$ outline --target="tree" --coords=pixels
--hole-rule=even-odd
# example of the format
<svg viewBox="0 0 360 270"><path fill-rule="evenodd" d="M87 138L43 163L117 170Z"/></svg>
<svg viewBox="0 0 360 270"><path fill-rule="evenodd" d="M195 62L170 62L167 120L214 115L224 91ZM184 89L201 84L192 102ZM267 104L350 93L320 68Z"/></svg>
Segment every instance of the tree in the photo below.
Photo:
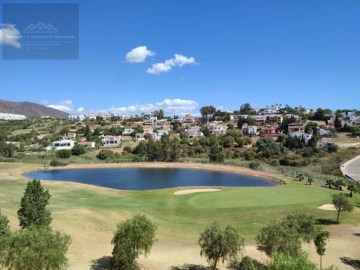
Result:
<svg viewBox="0 0 360 270"><path fill-rule="evenodd" d="M261 229L259 234L255 237L258 245L258 249L265 252L268 256L272 257L275 253L285 253L291 256L297 257L301 252L301 245L302 241L309 243L313 238L315 233L317 229L314 218L308 215L304 214L293 214L289 215L280 221L274 221L269 224Z"/></svg>
<svg viewBox="0 0 360 270"><path fill-rule="evenodd" d="M117 226L117 230L112 241L114 248L112 254L113 255L112 260L113 266L118 270L132 270L139 269L136 264L135 260L143 253L146 257L150 252L151 248L155 240L155 234L157 227L154 223L149 220L145 215L136 214L132 218L119 223Z"/></svg>
<svg viewBox="0 0 360 270"><path fill-rule="evenodd" d="M0 262L4 266L8 269L37 270L53 270L64 269L67 263L66 253L70 244L71 240L70 236L61 234L60 232L54 231L48 227L32 227L19 231L9 238L7 247Z"/></svg>
<svg viewBox="0 0 360 270"><path fill-rule="evenodd" d="M300 173L300 174L297 175L297 178L300 182L304 180L304 175Z"/></svg>
<svg viewBox="0 0 360 270"><path fill-rule="evenodd" d="M313 177L309 175L307 178L309 179L307 179L309 184L310 184L311 186L314 181Z"/></svg>
<svg viewBox="0 0 360 270"><path fill-rule="evenodd" d="M209 156L210 162L219 163L220 163L224 162L225 158L225 153L224 149L220 144L218 140L215 140L211 147Z"/></svg>
<svg viewBox="0 0 360 270"><path fill-rule="evenodd" d="M205 256L209 264L211 269L215 270L220 260L223 262L233 260L237 258L238 254L242 252L244 244L244 238L240 235L236 229L231 226L227 226L223 231L215 221L201 233L200 237L198 242L201 249L201 256Z"/></svg>
<svg viewBox="0 0 360 270"><path fill-rule="evenodd" d="M359 184L352 181L349 181L347 187L347 188L350 192L349 196L352 197L353 195L353 193L355 193L359 191Z"/></svg>
<svg viewBox="0 0 360 270"><path fill-rule="evenodd" d="M1 209L0 211L0 237L1 237L10 233L9 221L7 217L1 213Z"/></svg>
<svg viewBox="0 0 360 270"><path fill-rule="evenodd" d="M349 212L353 211L354 207L350 200L343 194L335 194L334 193L332 202L337 211L337 223L339 223L339 219L340 213L341 211L345 211Z"/></svg>
<svg viewBox="0 0 360 270"><path fill-rule="evenodd" d="M84 146L80 144L76 144L71 151L72 155L78 156L82 154L85 154L86 153L86 149L85 146Z"/></svg>
<svg viewBox="0 0 360 270"><path fill-rule="evenodd" d="M240 114L247 115L252 114L253 110L253 109L249 103L246 103L240 106L240 111L239 109Z"/></svg>
<svg viewBox="0 0 360 270"><path fill-rule="evenodd" d="M330 179L326 179L326 184L325 185L329 187L331 190L332 186L333 184L334 186L334 180Z"/></svg>
<svg viewBox="0 0 360 270"><path fill-rule="evenodd" d="M210 116L216 112L216 108L212 106L205 106L201 108L200 107L200 112L202 116L204 121L207 122L209 118L209 116Z"/></svg>
<svg viewBox="0 0 360 270"><path fill-rule="evenodd" d="M38 179L34 179L28 182L25 192L21 200L20 208L18 211L18 216L20 223L20 227L25 228L32 226L40 227L43 226L48 226L51 222L51 212L45 208L48 205L50 197L49 191L44 189Z"/></svg>
<svg viewBox="0 0 360 270"><path fill-rule="evenodd" d="M0 156L2 156L6 158L12 158L14 155L16 147L12 144L8 144L4 142L0 142Z"/></svg>
<svg viewBox="0 0 360 270"><path fill-rule="evenodd" d="M338 115L336 115L334 122L334 127L337 129L341 129L342 127L342 123Z"/></svg>
<svg viewBox="0 0 360 270"><path fill-rule="evenodd" d="M326 249L326 242L328 241L330 234L328 231L321 231L315 236L314 243L316 247L317 253L320 257L320 270L322 270L322 257L325 253Z"/></svg>

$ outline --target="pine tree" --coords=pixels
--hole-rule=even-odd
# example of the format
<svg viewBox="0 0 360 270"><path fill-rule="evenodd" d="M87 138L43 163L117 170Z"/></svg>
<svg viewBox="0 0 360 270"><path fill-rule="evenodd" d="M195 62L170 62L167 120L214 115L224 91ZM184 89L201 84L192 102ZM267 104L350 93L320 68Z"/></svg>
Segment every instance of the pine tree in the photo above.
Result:
<svg viewBox="0 0 360 270"><path fill-rule="evenodd" d="M44 226L48 226L51 222L51 212L45 208L48 205L50 197L51 197L47 189L45 191L38 179L34 179L28 183L24 195L21 200L20 208L18 211L18 216L20 223L20 225L23 229L32 226L40 227Z"/></svg>

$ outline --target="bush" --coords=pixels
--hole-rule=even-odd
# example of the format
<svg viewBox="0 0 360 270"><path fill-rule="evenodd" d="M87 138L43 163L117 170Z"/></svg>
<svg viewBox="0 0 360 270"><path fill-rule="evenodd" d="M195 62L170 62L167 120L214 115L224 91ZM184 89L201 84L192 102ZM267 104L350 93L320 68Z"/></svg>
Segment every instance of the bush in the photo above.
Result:
<svg viewBox="0 0 360 270"><path fill-rule="evenodd" d="M338 150L338 145L334 144L335 143L331 143L329 144L327 149L329 153L336 153Z"/></svg>
<svg viewBox="0 0 360 270"><path fill-rule="evenodd" d="M133 150L132 149L130 146L125 146L123 150L123 151L128 153L132 153Z"/></svg>
<svg viewBox="0 0 360 270"><path fill-rule="evenodd" d="M52 166L56 167L59 166L64 166L68 165L66 162L58 160L59 159L52 159L49 165Z"/></svg>
<svg viewBox="0 0 360 270"><path fill-rule="evenodd" d="M7 144L4 142L0 142L0 155L6 158L12 158L14 156L15 148L16 148L15 146L11 144Z"/></svg>
<svg viewBox="0 0 360 270"><path fill-rule="evenodd" d="M259 162L250 162L249 164L249 168L254 170L258 169L260 165Z"/></svg>
<svg viewBox="0 0 360 270"><path fill-rule="evenodd" d="M72 151L70 150L63 149L65 150L59 150L56 152L56 156L59 158L66 159L71 157L72 153Z"/></svg>
<svg viewBox="0 0 360 270"><path fill-rule="evenodd" d="M259 269L255 266L252 258L248 256L244 256L240 262L236 262L231 264L231 269L236 270L255 270Z"/></svg>
<svg viewBox="0 0 360 270"><path fill-rule="evenodd" d="M294 256L294 257L287 254L281 253L275 253L268 267L268 270L290 270L299 269L314 270L318 270L317 266L312 262L311 262L306 254L301 254L298 256Z"/></svg>
<svg viewBox="0 0 360 270"><path fill-rule="evenodd" d="M110 150L101 150L97 155L96 157L100 160L106 160L110 159L114 157L114 152Z"/></svg>
<svg viewBox="0 0 360 270"><path fill-rule="evenodd" d="M86 152L86 148L82 145L76 144L71 151L72 155L78 156L82 154L85 154Z"/></svg>

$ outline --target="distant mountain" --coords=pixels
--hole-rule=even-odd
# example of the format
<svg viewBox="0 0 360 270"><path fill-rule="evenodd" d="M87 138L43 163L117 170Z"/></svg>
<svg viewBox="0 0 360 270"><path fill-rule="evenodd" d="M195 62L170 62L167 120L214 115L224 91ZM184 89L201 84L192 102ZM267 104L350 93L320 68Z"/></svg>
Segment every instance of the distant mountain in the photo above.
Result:
<svg viewBox="0 0 360 270"><path fill-rule="evenodd" d="M0 113L6 113L19 114L24 115L29 117L34 116L49 116L62 119L67 118L69 114L65 112L48 107L36 103L26 102L15 102L3 100L0 100Z"/></svg>

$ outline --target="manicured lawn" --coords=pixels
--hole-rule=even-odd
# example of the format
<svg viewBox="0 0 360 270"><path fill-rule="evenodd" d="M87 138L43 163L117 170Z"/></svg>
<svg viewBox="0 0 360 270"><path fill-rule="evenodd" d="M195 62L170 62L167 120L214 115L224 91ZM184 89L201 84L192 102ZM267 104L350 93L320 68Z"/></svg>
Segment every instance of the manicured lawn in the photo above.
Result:
<svg viewBox="0 0 360 270"><path fill-rule="evenodd" d="M296 211L304 211L322 219L335 219L335 212L320 210L317 207L331 202L331 195L339 191L295 182L278 187L226 188L220 192L191 194L179 196L172 195L174 191L180 188L150 191L132 192L114 190L63 183L55 183L43 182L44 186L49 189L52 195L50 207L55 216L61 216L64 211L73 210L73 222L81 224L88 221L97 222L100 227L109 220L102 220L101 217L115 215L121 219L128 217L133 213L145 213L159 225L159 235L164 238L187 242L192 242L197 239L200 231L206 226L215 220L224 225L230 224L239 228L244 236L252 240L262 226L289 213ZM19 203L27 180L11 175L11 172L27 169L29 165L5 164L0 164L0 207L15 218ZM356 224L360 222L359 209L352 213L346 213L342 215L342 222ZM83 211L84 209L92 212L92 216L76 216L77 211ZM357 194L352 200L359 205L360 199ZM112 223L116 224L120 220L113 220Z"/></svg>

